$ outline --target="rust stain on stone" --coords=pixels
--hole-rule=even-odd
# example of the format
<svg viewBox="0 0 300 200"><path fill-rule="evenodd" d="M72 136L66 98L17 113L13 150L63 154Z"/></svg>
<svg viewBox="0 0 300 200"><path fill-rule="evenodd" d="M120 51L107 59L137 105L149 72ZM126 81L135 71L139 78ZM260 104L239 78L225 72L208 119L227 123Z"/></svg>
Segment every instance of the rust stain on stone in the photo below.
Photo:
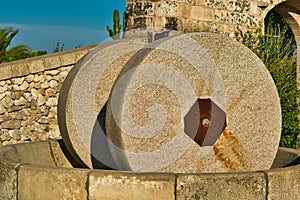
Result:
<svg viewBox="0 0 300 200"><path fill-rule="evenodd" d="M252 167L252 165L250 161L246 157L244 154L244 150L242 146L236 137L230 132L229 132L225 129L222 134L221 136L213 148L216 158L223 163L224 167L225 167L230 171L251 171Z"/></svg>
<svg viewBox="0 0 300 200"><path fill-rule="evenodd" d="M198 168L199 172L203 172L204 170L204 168L203 159L199 159L198 164Z"/></svg>

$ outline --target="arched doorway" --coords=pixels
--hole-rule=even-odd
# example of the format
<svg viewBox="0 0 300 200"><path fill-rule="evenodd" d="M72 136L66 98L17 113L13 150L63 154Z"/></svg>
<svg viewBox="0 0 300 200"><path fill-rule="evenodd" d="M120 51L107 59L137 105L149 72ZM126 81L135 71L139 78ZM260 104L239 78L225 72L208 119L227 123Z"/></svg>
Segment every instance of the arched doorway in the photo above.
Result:
<svg viewBox="0 0 300 200"><path fill-rule="evenodd" d="M293 0L289 0L278 4L267 11L266 12L265 18L269 19L270 15L282 16L280 18L285 20L292 32L289 37L285 35L279 34L279 38L284 38L294 37L295 45L297 48L292 49L294 47L290 44L289 48L293 50L293 53L297 53L295 56L293 55L287 59L282 62L278 62L269 66L266 65L269 69L274 79L278 89L281 101L282 109L282 118L283 124L281 145L296 148L300 148L300 140L299 135L300 131L299 122L299 107L297 104L297 99L299 103L299 97L297 89L300 89L300 24L300 2ZM265 41L266 45L270 45L267 40L269 36L270 32L266 31ZM268 25L265 20L265 31ZM283 43L278 43L279 47ZM269 52L273 52L271 48ZM289 76L293 78L289 80ZM293 63L288 61L293 60Z"/></svg>
<svg viewBox="0 0 300 200"><path fill-rule="evenodd" d="M265 14L265 18L270 11L274 11L279 14L286 20L293 32L296 42L298 51L297 52L297 81L300 86L300 68L299 70L300 62L300 1L298 0L288 0L278 4L269 10Z"/></svg>

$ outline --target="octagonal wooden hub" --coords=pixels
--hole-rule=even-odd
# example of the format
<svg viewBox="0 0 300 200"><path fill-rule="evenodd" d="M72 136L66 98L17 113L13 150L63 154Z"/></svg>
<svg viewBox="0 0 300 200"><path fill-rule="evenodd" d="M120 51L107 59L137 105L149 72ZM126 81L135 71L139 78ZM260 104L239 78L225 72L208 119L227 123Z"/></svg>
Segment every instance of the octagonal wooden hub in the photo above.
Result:
<svg viewBox="0 0 300 200"><path fill-rule="evenodd" d="M213 146L223 132L227 125L226 118L226 114L219 106L209 99L198 99L193 105L187 114L184 118L184 129L186 134L192 138L195 142L201 146Z"/></svg>

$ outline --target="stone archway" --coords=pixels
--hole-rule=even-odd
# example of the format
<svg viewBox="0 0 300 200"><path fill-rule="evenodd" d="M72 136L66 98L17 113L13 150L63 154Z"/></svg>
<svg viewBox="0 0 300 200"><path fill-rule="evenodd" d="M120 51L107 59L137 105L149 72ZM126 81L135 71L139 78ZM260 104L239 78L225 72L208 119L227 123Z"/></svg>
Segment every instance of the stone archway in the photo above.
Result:
<svg viewBox="0 0 300 200"><path fill-rule="evenodd" d="M276 5L268 8L265 13L264 18L266 17L269 12L273 10L282 16L287 22L292 30L295 37L296 42L297 46L297 81L299 89L300 87L300 1L298 0L285 0L287 1L282 1Z"/></svg>

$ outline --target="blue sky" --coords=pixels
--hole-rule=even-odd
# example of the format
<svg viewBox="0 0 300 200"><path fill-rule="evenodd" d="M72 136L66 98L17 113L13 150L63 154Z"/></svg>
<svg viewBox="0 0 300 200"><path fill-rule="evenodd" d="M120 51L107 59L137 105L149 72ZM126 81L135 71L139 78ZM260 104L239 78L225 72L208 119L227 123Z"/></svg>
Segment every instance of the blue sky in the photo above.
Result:
<svg viewBox="0 0 300 200"><path fill-rule="evenodd" d="M19 29L19 33L15 37L11 45L24 44L29 46L34 50L47 50L50 54L53 50L54 46L59 39L61 43L64 43L64 49L71 49L79 45L81 46L85 46L99 43L108 38L108 34L106 30L106 25L112 25L112 14L114 9L119 9L121 17L125 10L126 4L126 0L42 0L16 0L12 2L10 1L5 1L1 2L0 23L0 28L11 27Z"/></svg>

